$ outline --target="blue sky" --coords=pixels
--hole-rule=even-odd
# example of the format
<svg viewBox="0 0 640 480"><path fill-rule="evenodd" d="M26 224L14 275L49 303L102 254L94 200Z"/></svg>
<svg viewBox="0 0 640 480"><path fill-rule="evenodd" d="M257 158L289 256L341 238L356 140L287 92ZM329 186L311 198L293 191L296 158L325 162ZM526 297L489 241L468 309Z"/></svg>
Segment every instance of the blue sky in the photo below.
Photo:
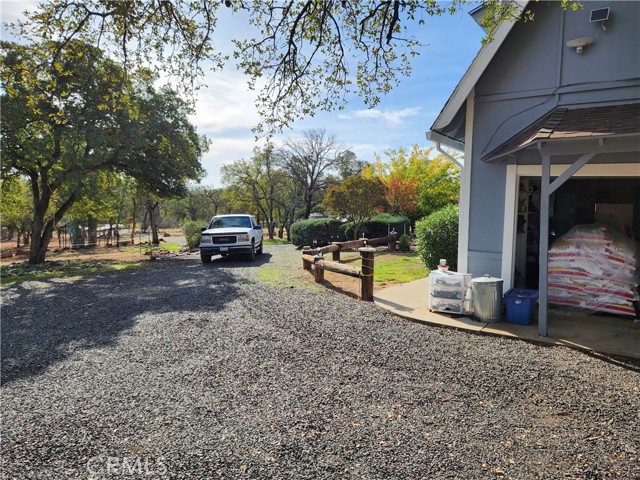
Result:
<svg viewBox="0 0 640 480"><path fill-rule="evenodd" d="M382 155L386 150L416 145L424 147L434 146L425 139L425 134L480 48L483 32L468 14L471 6L452 16L426 17L424 26L414 33L425 46L421 48L421 54L413 59L413 74L405 79L372 110L368 110L359 98L351 97L344 111L318 112L315 117L296 122L292 127L273 139L274 143L281 144L286 137L299 137L307 129L324 128L363 160L374 161L374 153ZM250 158L254 147L264 145L264 140L256 143L251 128L260 121L254 105L255 92L248 90L246 77L230 66L221 71L208 73L203 83L207 85L198 92L195 116L191 117L200 134L206 135L211 141L210 149L201 160L207 174L202 184L221 187L220 167L241 158ZM3 0L0 4L2 21L11 21L33 2ZM220 19L218 26L220 34L219 49L229 45L224 37L232 31L236 34L246 25L238 19Z"/></svg>

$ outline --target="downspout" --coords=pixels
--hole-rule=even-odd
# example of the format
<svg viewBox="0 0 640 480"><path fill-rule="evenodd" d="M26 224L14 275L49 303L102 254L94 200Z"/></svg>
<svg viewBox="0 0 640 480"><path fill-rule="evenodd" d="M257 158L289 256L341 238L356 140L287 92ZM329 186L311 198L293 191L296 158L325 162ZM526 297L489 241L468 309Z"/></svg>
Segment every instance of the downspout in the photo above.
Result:
<svg viewBox="0 0 640 480"><path fill-rule="evenodd" d="M441 142L437 141L436 142L436 147L437 151L444 155L444 156L458 166L458 167L462 172L463 168L463 165L455 158L447 152L441 148Z"/></svg>

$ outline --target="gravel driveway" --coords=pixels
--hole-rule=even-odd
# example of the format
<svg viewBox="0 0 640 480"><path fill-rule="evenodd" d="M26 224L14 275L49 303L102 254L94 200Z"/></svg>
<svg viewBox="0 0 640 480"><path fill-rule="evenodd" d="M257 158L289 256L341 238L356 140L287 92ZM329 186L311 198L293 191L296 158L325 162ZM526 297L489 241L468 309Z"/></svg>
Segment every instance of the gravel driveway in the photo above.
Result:
<svg viewBox="0 0 640 480"><path fill-rule="evenodd" d="M244 261L217 260L203 266L196 255L151 263L142 269L105 273L83 280L28 282L2 289L2 478L172 478L435 479L640 478L640 363L596 357L577 351L415 324L399 319L371 305L299 281L299 253L287 246L271 246L255 265ZM287 267L290 273L274 285L262 284L263 271Z"/></svg>

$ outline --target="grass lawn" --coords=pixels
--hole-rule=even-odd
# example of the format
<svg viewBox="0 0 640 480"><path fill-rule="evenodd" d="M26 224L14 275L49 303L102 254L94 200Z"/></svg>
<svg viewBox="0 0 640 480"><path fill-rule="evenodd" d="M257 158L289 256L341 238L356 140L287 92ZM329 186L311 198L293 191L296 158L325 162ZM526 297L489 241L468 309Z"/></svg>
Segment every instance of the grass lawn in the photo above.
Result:
<svg viewBox="0 0 640 480"><path fill-rule="evenodd" d="M375 262L374 281L379 282L392 282L405 283L424 278L428 276L428 272L418 255L414 253L382 253L375 256Z"/></svg>
<svg viewBox="0 0 640 480"><path fill-rule="evenodd" d="M403 283L414 281L428 276L428 272L416 253L394 253L383 252L376 253L374 262L374 281L380 283L392 282ZM342 253L341 261L360 266L360 256L356 253Z"/></svg>
<svg viewBox="0 0 640 480"><path fill-rule="evenodd" d="M180 245L173 243L161 243L160 248L161 246L161 249L169 251L173 251L177 252L181 249Z"/></svg>
<svg viewBox="0 0 640 480"><path fill-rule="evenodd" d="M264 245L282 245L291 243L286 240L277 238L273 239L263 238Z"/></svg>

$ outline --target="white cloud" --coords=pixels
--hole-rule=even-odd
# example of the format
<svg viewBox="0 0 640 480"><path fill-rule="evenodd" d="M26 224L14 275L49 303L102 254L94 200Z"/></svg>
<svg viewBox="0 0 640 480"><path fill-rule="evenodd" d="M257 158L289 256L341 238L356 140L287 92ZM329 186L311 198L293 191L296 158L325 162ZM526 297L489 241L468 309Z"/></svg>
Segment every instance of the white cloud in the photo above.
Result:
<svg viewBox="0 0 640 480"><path fill-rule="evenodd" d="M227 71L220 71L206 76L205 81L207 86L199 91L195 114L191 117L193 122L197 126L200 133L209 134L237 129L249 130L260 121L254 102L255 93L248 90L246 77L238 73L231 73Z"/></svg>
<svg viewBox="0 0 640 480"><path fill-rule="evenodd" d="M420 111L420 107L411 107L398 110L384 110L374 109L356 110L351 113L356 118L360 118L378 120L388 124L397 125L403 123L405 119L419 115Z"/></svg>
<svg viewBox="0 0 640 480"><path fill-rule="evenodd" d="M203 167L207 172L206 177L201 183L221 187L221 181L220 168L224 165L229 164L239 159L249 159L253 154L253 149L257 146L264 146L265 141L260 141L256 144L254 137L243 133L243 137L231 138L227 135L221 136L212 135L208 136L211 143L209 150L203 157L201 162Z"/></svg>
<svg viewBox="0 0 640 480"><path fill-rule="evenodd" d="M32 11L36 9L39 2L36 0L3 0L0 4L0 14L3 22L13 22L22 17L23 11Z"/></svg>

